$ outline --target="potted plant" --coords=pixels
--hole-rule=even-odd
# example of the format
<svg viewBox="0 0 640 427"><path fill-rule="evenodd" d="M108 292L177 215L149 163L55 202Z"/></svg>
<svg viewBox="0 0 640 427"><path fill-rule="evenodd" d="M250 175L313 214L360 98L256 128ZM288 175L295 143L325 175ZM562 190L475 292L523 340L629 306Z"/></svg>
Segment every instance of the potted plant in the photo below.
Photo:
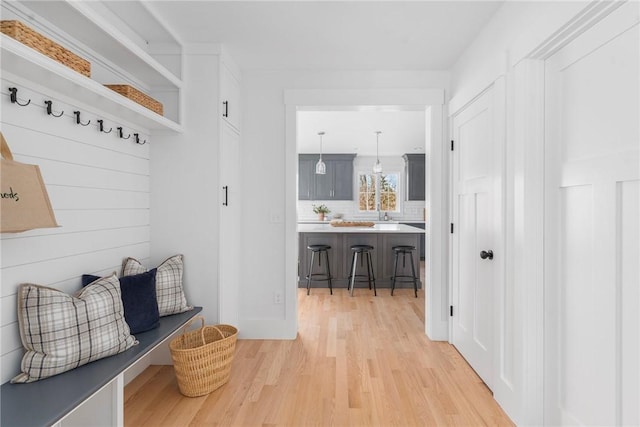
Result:
<svg viewBox="0 0 640 427"><path fill-rule="evenodd" d="M324 221L325 214L327 214L331 212L326 205L322 204L318 206L317 207L314 203L313 208L314 213L318 214L319 219L320 221Z"/></svg>

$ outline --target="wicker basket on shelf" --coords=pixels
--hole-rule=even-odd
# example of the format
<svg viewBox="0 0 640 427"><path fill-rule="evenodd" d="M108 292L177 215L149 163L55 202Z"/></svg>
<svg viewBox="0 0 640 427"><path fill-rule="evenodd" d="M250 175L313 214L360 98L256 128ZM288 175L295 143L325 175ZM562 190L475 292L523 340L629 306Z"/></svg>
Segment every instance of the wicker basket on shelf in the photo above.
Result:
<svg viewBox="0 0 640 427"><path fill-rule="evenodd" d="M80 57L69 50L32 29L21 22L16 20L4 20L0 22L0 31L8 36L33 49L80 73L86 77L90 77L91 71L91 67L90 62Z"/></svg>
<svg viewBox="0 0 640 427"><path fill-rule="evenodd" d="M229 379L232 361L234 357L238 331L234 326L226 325L204 326L204 316L196 316L184 327L182 334L170 342L169 346L180 392L187 397L195 397L204 395L212 392L226 383ZM194 321L199 319L202 327L187 332L186 330Z"/></svg>
<svg viewBox="0 0 640 427"><path fill-rule="evenodd" d="M117 84L106 84L105 86L110 89L155 112L160 115L163 115L163 104L149 96L135 88L129 85Z"/></svg>

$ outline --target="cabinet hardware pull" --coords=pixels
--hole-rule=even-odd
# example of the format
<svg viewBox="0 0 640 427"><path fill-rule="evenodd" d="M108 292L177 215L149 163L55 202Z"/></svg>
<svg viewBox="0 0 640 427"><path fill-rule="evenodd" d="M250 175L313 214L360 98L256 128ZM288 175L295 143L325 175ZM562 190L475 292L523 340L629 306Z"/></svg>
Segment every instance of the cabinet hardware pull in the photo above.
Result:
<svg viewBox="0 0 640 427"><path fill-rule="evenodd" d="M223 112L223 117L227 118L228 116L228 101L224 101L223 103L225 107L224 114Z"/></svg>
<svg viewBox="0 0 640 427"><path fill-rule="evenodd" d="M228 206L228 186L223 186L223 189L225 193L225 198L223 204L223 206Z"/></svg>

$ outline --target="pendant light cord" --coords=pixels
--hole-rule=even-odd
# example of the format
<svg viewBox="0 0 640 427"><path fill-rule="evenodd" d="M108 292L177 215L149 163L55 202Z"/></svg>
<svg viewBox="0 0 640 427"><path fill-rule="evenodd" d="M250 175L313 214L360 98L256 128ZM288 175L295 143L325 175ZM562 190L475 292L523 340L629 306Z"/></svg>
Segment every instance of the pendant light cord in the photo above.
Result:
<svg viewBox="0 0 640 427"><path fill-rule="evenodd" d="M379 135L383 132L379 131L376 131L376 161L373 168L373 172L379 175L382 171L382 166L379 159Z"/></svg>

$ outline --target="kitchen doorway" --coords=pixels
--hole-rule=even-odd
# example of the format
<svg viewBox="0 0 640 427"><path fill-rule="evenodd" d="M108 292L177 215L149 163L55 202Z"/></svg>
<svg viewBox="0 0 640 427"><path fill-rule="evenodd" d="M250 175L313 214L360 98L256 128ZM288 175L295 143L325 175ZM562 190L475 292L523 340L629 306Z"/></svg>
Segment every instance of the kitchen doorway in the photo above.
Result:
<svg viewBox="0 0 640 427"><path fill-rule="evenodd" d="M446 198L448 177L443 125L444 91L430 90L401 90L331 91L297 90L285 91L286 117L286 204L285 208L286 248L286 274L287 282L285 299L287 323L292 328L291 332L297 333L298 249L297 212L298 198L297 186L298 178L298 113L306 111L345 111L381 109L400 111L423 111L425 116L425 145L424 149L427 174L425 187L426 229L425 262L427 266L424 291L426 302L425 332L432 340L448 340L447 308L448 304L447 281L447 244L446 225L448 218Z"/></svg>

